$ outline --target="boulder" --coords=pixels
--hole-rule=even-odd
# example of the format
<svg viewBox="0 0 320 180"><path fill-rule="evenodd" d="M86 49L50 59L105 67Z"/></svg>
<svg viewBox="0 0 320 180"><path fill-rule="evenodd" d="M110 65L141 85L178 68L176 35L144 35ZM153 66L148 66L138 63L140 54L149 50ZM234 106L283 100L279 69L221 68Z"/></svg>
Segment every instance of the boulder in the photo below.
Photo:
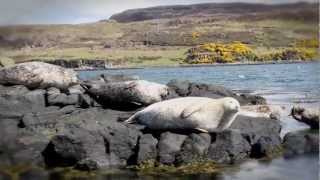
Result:
<svg viewBox="0 0 320 180"><path fill-rule="evenodd" d="M47 90L47 102L49 106L58 106L62 107L70 105L78 105L81 103L80 96L79 94L72 94L68 95L64 93L61 93L59 89L52 87Z"/></svg>
<svg viewBox="0 0 320 180"><path fill-rule="evenodd" d="M45 147L49 140L45 137L36 133L27 131L18 127L18 122L14 120L10 119L0 119L0 136L2 137L0 141L0 165L13 165L22 164L27 163L25 164L44 165L43 160L41 156L41 152Z"/></svg>
<svg viewBox="0 0 320 180"><path fill-rule="evenodd" d="M219 132L215 134L212 138L216 140L210 145L208 152L208 159L213 161L216 163L225 163L229 164L239 162L249 157L251 149L251 147L249 143L242 135L240 131L236 130L224 130L226 131Z"/></svg>
<svg viewBox="0 0 320 180"><path fill-rule="evenodd" d="M0 85L0 118L18 118L22 117L23 114L31 112L38 112L44 110L46 105L45 95L45 91L43 90L35 90L31 91L29 90L24 86L11 86L9 87Z"/></svg>
<svg viewBox="0 0 320 180"><path fill-rule="evenodd" d="M137 158L137 164L138 164L151 160L156 161L157 155L157 148L158 140L151 135L152 134L145 134L140 137L139 142Z"/></svg>
<svg viewBox="0 0 320 180"><path fill-rule="evenodd" d="M0 69L0 84L11 85L24 85L29 88L33 89L40 88L56 87L60 89L66 89L70 86L75 84L78 82L77 73L70 69L66 69L59 66L54 65L41 62L26 62L28 63L23 63L12 66L6 68Z"/></svg>
<svg viewBox="0 0 320 180"><path fill-rule="evenodd" d="M320 108L319 107L313 108L305 108L296 106L298 107L292 107L291 113L292 117L298 121L306 124L310 126L312 130L313 129L319 129L320 110Z"/></svg>
<svg viewBox="0 0 320 180"><path fill-rule="evenodd" d="M134 126L128 126L118 121L121 114L117 114L111 110L106 110L95 108L85 110L77 111L61 117L57 126L56 125L57 134L53 137L43 153L42 153L45 159L46 164L51 167L62 166L75 166L79 169L87 169L92 170L97 168L115 166L124 166L130 163L135 155L137 147L138 138L142 133ZM114 113L114 115L109 116L110 111Z"/></svg>
<svg viewBox="0 0 320 180"><path fill-rule="evenodd" d="M188 137L184 142L181 148L181 150L178 154L176 158L178 160L176 160L178 164L185 164L200 161L206 159L209 147L210 147L211 141L211 137L210 135L205 133L201 134L196 134L192 133L192 134L188 136Z"/></svg>
<svg viewBox="0 0 320 180"><path fill-rule="evenodd" d="M280 121L278 120L262 117L254 117L238 115L233 123L230 128L239 130L241 132L242 136L246 138L252 148L250 153L251 157L258 158L268 156L272 156L272 154L280 148L281 144L281 139L280 135L281 127Z"/></svg>
<svg viewBox="0 0 320 180"><path fill-rule="evenodd" d="M163 164L174 164L176 160L176 155L180 152L182 145L187 137L186 135L175 134L168 132L166 132L161 134L158 146L158 152L159 162Z"/></svg>
<svg viewBox="0 0 320 180"><path fill-rule="evenodd" d="M167 85L168 87L172 89L180 96L184 97L188 96L207 97L217 99L217 98L228 97L232 97L236 99L240 102L241 105L251 105L262 104L266 104L266 100L263 97L254 95L244 94L239 95L234 92L233 91L222 86L208 84L202 83L195 83L187 81L175 80L171 80Z"/></svg>
<svg viewBox="0 0 320 180"><path fill-rule="evenodd" d="M304 131L291 132L286 134L283 141L284 153L285 158L289 158L293 157L297 155L312 153L318 155L319 151L319 132L317 131L303 130Z"/></svg>
<svg viewBox="0 0 320 180"><path fill-rule="evenodd" d="M44 180L49 179L49 172L43 169L36 168L32 168L28 170L25 172L21 172L23 173L19 174L19 179L22 180L39 179Z"/></svg>

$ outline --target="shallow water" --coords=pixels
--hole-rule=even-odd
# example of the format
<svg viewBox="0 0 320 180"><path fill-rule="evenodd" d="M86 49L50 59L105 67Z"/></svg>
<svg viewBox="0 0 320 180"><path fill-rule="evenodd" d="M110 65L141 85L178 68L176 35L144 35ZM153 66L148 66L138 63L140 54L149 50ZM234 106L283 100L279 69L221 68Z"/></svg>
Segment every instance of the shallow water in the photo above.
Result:
<svg viewBox="0 0 320 180"><path fill-rule="evenodd" d="M320 107L320 62L313 63L253 65L231 66L172 68L125 69L121 70L87 71L78 72L81 79L88 79L94 77L102 73L113 74L138 75L140 78L161 83L166 83L172 79L188 80L195 82L201 82L222 85L239 92L248 92L259 95L264 96L267 100L269 104L280 105L286 109L281 113L282 132L282 136L288 132L308 128L303 124L298 122L288 117L289 111L292 106L296 104L300 104L306 106L315 106ZM281 158L275 159L268 162L254 161L254 160L243 163L238 168L231 170L227 170L218 174L170 177L176 179L210 179L227 180L231 179L240 180L256 179L273 180L299 180L303 179L308 180L314 180L318 179L319 169L319 157L315 155L305 155L290 160ZM121 175L120 179L135 179L144 178L134 175L124 174L126 175ZM164 179L168 177L154 177L151 179ZM117 178L112 175L104 178Z"/></svg>

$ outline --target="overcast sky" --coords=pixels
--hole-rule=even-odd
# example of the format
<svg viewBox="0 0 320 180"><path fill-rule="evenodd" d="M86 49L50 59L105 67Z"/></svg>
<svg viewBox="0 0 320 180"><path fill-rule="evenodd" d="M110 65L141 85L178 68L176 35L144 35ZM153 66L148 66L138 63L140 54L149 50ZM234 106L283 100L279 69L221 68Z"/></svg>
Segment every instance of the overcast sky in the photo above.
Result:
<svg viewBox="0 0 320 180"><path fill-rule="evenodd" d="M161 5L184 4L189 4L211 2L233 2L235 1L248 2L278 3L302 1L315 2L318 0L0 0L0 25L19 24L49 24L70 23L74 24L79 23L92 22L109 18L112 14L120 12L128 9L139 8Z"/></svg>

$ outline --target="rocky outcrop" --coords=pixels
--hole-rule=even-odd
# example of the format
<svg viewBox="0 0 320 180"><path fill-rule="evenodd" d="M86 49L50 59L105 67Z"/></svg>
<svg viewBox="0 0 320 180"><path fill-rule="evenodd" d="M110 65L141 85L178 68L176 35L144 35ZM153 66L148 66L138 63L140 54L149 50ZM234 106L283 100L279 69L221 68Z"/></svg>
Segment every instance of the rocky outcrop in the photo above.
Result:
<svg viewBox="0 0 320 180"><path fill-rule="evenodd" d="M224 87L215 85L200 83L195 83L187 81L173 80L172 80L166 85L169 87L173 89L179 96L184 97L189 96L206 97L213 98L232 97L236 99L240 102L241 105L249 105L266 104L266 100L263 97L259 96L252 95L246 94L241 94L239 95L235 93L231 90Z"/></svg>
<svg viewBox="0 0 320 180"><path fill-rule="evenodd" d="M47 93L43 90L35 90L31 91L29 90L24 86L19 85L17 86L12 86L8 87L2 86L0 84L0 119L3 118L18 118L22 117L24 113L43 111L41 110L45 109L46 104L45 93Z"/></svg>
<svg viewBox="0 0 320 180"><path fill-rule="evenodd" d="M293 156L304 154L319 154L319 132L317 131L304 130L304 131L291 132L286 134L283 141L284 152L284 156L288 158L295 157Z"/></svg>
<svg viewBox="0 0 320 180"><path fill-rule="evenodd" d="M320 107L314 108L309 108L297 107L293 107L291 111L291 116L298 121L306 124L310 126L312 130L313 129L319 129L320 110Z"/></svg>
<svg viewBox="0 0 320 180"><path fill-rule="evenodd" d="M153 131L139 125L130 125L122 122L133 115L139 109L125 110L111 110L116 107L99 105L92 96L88 95L85 89L78 85L73 86L63 90L55 87L50 87L45 90L41 89L30 90L24 86L18 85L16 86L0 86L0 137L0 164L11 165L22 163L29 163L45 167L73 167L80 170L88 171L108 167L121 167L142 164L149 161L169 165L181 165L201 161L212 161L216 163L233 164L249 158L260 158L268 156L281 145L280 134L281 125L278 120L265 117L238 116L229 130L218 132L209 133L183 132ZM192 83L171 83L169 90L177 96L202 96L217 97L232 96L241 97L222 87ZM126 77L112 78L108 77L107 83L103 81L95 82L106 84L129 82ZM126 101L123 105L130 102Z"/></svg>
<svg viewBox="0 0 320 180"><path fill-rule="evenodd" d="M23 85L27 87L32 89L41 88L56 87L62 89L66 89L70 86L77 83L78 81L77 75L74 71L69 69L65 69L59 66L49 64L40 62L26 62L28 63L23 63L8 67L0 70L0 84L9 85Z"/></svg>

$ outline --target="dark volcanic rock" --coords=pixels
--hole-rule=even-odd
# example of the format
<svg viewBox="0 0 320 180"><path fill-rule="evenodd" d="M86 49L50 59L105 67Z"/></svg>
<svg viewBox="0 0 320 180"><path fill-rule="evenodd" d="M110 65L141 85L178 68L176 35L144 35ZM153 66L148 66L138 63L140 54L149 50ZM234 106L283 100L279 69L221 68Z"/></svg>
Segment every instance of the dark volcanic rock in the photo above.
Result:
<svg viewBox="0 0 320 180"><path fill-rule="evenodd" d="M58 135L53 137L50 142L46 148L42 153L45 159L46 165L50 167L65 166L74 166L79 162L86 159L94 162L100 167L107 167L113 165L118 165L119 163L114 156L107 154L108 151L105 146L105 142L103 138L98 131L92 131L81 128L75 127L69 127L67 131L64 135Z"/></svg>
<svg viewBox="0 0 320 180"><path fill-rule="evenodd" d="M244 138L240 132L241 131L229 130L225 130L225 131L217 133L214 138L215 138L215 142L210 145L208 153L208 158L213 161L217 163L233 163L238 162L245 159L249 157L251 149L251 147L248 141Z"/></svg>
<svg viewBox="0 0 320 180"><path fill-rule="evenodd" d="M149 160L153 160L155 161L157 157L157 148L158 140L155 138L150 134L144 134L146 135L142 135L139 140L139 146L137 158L137 164L139 164L143 162L145 162Z"/></svg>
<svg viewBox="0 0 320 180"><path fill-rule="evenodd" d="M187 137L186 135L182 135L170 133L171 132L167 132L162 134L161 135L158 146L158 150L159 162L163 164L171 164L175 163L176 157L176 156L179 152L183 143Z"/></svg>
<svg viewBox="0 0 320 180"><path fill-rule="evenodd" d="M43 90L39 90L29 91L26 87L22 86L12 86L8 87L4 86L0 86L0 118L19 118L25 113L42 111L45 107L45 91Z"/></svg>
<svg viewBox="0 0 320 180"><path fill-rule="evenodd" d="M85 159L80 161L76 164L75 169L76 169L84 171L91 171L99 169L99 166L97 162L89 159Z"/></svg>
<svg viewBox="0 0 320 180"><path fill-rule="evenodd" d="M61 106L61 107L69 105L78 105L80 102L80 95L78 94L72 94L68 95L64 93L61 93L59 89L55 88L49 88L47 91L47 101L48 105L53 106Z"/></svg>
<svg viewBox="0 0 320 180"><path fill-rule="evenodd" d="M176 159L178 164L183 164L190 163L202 160L207 158L206 157L211 143L211 136L208 134L190 134L183 144L181 150L178 154Z"/></svg>
<svg viewBox="0 0 320 180"><path fill-rule="evenodd" d="M222 86L200 83L195 83L187 81L173 80L172 80L166 85L175 91L179 96L184 97L188 96L205 97L213 98L215 99L225 97L232 97L236 99L240 102L241 105L251 105L262 104L266 104L266 100L262 97L253 95L245 94L238 95L231 90L228 89Z"/></svg>
<svg viewBox="0 0 320 180"><path fill-rule="evenodd" d="M319 129L320 110L320 107L316 108L309 108L297 107L293 107L291 111L291 116L292 114L293 118L300 122L302 122L310 126L312 130L313 129Z"/></svg>
<svg viewBox="0 0 320 180"><path fill-rule="evenodd" d="M19 177L20 180L35 180L39 179L44 180L49 179L49 173L43 169L31 169L27 171L20 174Z"/></svg>
<svg viewBox="0 0 320 180"><path fill-rule="evenodd" d="M254 157L263 157L267 155L271 155L274 150L278 149L281 145L281 140L280 136L281 126L279 120L270 119L261 117L262 118L256 118L244 116L239 115L233 123L230 128L240 130L241 134L246 138L252 147L251 156Z"/></svg>
<svg viewBox="0 0 320 180"><path fill-rule="evenodd" d="M291 132L286 134L283 141L283 146L285 151L284 156L290 158L288 157L293 157L293 156L302 154L311 153L318 154L319 152L319 132L317 131L298 131L296 132Z"/></svg>
<svg viewBox="0 0 320 180"><path fill-rule="evenodd" d="M64 116L59 120L63 122L58 130L58 134L52 139L43 154L44 157L48 166L73 166L75 165L79 168L91 168L94 162L99 168L103 167L116 166L125 166L135 155L135 150L137 147L138 138L141 133L135 126L131 126L118 122L119 114L112 116L108 116L108 113L113 111L108 111L96 108L80 111Z"/></svg>

